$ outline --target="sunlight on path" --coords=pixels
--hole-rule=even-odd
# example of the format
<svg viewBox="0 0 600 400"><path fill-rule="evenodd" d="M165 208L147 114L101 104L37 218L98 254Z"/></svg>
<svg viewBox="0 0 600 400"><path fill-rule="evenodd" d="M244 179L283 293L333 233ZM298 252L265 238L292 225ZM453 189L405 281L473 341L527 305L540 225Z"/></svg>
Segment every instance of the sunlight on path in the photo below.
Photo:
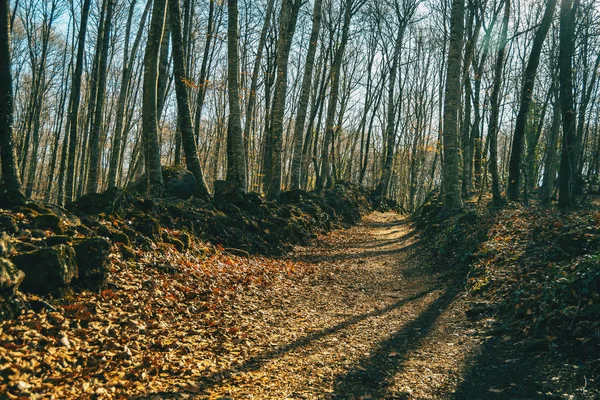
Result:
<svg viewBox="0 0 600 400"><path fill-rule="evenodd" d="M266 330L264 342L255 344L253 356L227 371L227 377L200 384L215 398L225 395L232 398L279 399L374 399L391 398L424 399L449 398L461 382L462 367L478 342L477 338L459 334L464 312L454 308L455 291L433 273L421 269L419 259L413 250L415 232L403 217L390 213L374 213L364 219L362 225L323 237L318 248L300 248L294 256L314 263L323 273L317 278L313 277L291 288L282 298L258 299L269 308L256 320L257 328Z"/></svg>

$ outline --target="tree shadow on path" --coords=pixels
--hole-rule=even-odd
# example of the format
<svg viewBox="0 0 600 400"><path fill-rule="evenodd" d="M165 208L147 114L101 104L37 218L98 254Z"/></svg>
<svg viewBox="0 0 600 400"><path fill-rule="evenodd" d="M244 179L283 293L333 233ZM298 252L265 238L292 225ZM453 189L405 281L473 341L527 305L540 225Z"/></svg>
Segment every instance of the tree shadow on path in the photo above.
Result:
<svg viewBox="0 0 600 400"><path fill-rule="evenodd" d="M418 348L423 340L432 330L436 321L452 302L458 293L454 290L448 289L439 297L423 310L418 317L406 325L388 339L379 343L374 351L346 373L336 378L334 385L334 393L328 398L337 399L358 399L363 398L382 399L391 398L387 390L394 375L402 370L402 364L410 357L410 353Z"/></svg>

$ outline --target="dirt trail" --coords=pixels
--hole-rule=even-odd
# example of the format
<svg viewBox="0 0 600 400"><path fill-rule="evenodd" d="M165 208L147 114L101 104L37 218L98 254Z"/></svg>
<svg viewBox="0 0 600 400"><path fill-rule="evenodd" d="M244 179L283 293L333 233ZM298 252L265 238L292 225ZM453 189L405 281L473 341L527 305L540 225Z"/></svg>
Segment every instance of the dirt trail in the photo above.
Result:
<svg viewBox="0 0 600 400"><path fill-rule="evenodd" d="M477 349L483 340L476 330L470 330L460 301L456 301L457 288L429 270L423 270L415 248L415 233L406 219L396 214L374 213L364 219L361 225L323 237L317 246L300 249L293 256L314 263L320 273L283 291L274 292L266 297L244 300L257 306L238 315L240 319L252 318L254 332L267 331L265 336L256 335L251 355L234 367L201 381L200 387L214 398L301 399L389 399L514 398L502 394L511 388L489 386L465 385L464 377Z"/></svg>
<svg viewBox="0 0 600 400"><path fill-rule="evenodd" d="M576 372L578 366L548 356L548 351L530 349L501 329L502 323L491 316L470 322L466 317L463 284L432 269L409 221L395 213L372 213L358 226L324 236L311 246L298 249L285 260L260 257L231 257L221 252L192 254L174 252L159 255L161 260L174 263L170 270L154 267L156 253L145 254L137 263L114 259L111 280L116 291L80 292L62 311L32 312L0 325L0 398L113 399L476 399L600 399L595 377Z"/></svg>

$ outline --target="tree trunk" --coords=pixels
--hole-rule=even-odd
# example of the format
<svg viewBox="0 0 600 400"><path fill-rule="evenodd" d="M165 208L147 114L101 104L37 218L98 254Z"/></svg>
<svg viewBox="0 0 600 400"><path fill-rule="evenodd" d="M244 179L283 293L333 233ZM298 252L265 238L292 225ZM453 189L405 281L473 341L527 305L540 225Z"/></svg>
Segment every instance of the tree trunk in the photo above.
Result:
<svg viewBox="0 0 600 400"><path fill-rule="evenodd" d="M98 184L101 166L100 159L100 153L101 151L99 146L100 132L102 121L106 88L107 69L110 40L110 36L112 28L112 20L114 0L108 0L103 31L102 46L102 50L99 62L98 75L98 85L94 121L89 140L89 166L87 182L87 193L96 193L98 189Z"/></svg>
<svg viewBox="0 0 600 400"><path fill-rule="evenodd" d="M299 102L294 129L293 138L293 154L291 172L291 189L300 189L300 183L302 160L303 137L304 127L308 109L309 98L312 85L312 77L320 29L321 17L322 0L315 0L313 9L312 24L311 32L303 77Z"/></svg>
<svg viewBox="0 0 600 400"><path fill-rule="evenodd" d="M238 23L238 0L228 0L228 27L227 50L227 62L229 117L227 135L227 172L226 181L244 193L247 191L246 163L246 158L241 121L239 97L239 66L238 43L239 38Z"/></svg>
<svg viewBox="0 0 600 400"><path fill-rule="evenodd" d="M524 82L521 93L521 97L520 108L516 120L509 164L509 171L507 191L507 197L512 201L518 201L519 195L521 166L521 162L523 150L523 144L530 105L533 97L533 92L537 70L539 63L544 40L551 25L557 0L548 0L541 24L535 35L531 52L525 71Z"/></svg>
<svg viewBox="0 0 600 400"><path fill-rule="evenodd" d="M166 0L154 0L154 2L144 61L143 103L142 114L142 130L146 177L147 181L147 189L150 195L156 197L162 196L164 189L161 164L161 155L158 136L158 106L157 102L158 74L158 59L160 47L163 37L166 6Z"/></svg>
<svg viewBox="0 0 600 400"><path fill-rule="evenodd" d="M254 112L256 100L256 95L258 88L258 78L260 71L261 62L268 30L270 26L271 17L274 4L274 0L268 0L265 16L258 43L256 56L254 62L251 79L250 89L246 109L246 119L244 127L244 134L243 134L246 146L247 146L250 140L250 132L254 119Z"/></svg>
<svg viewBox="0 0 600 400"><path fill-rule="evenodd" d="M390 76L388 84L388 103L385 135L387 140L381 178L375 190L375 196L385 196L391 176L394 155L395 139L397 129L395 117L397 112L396 108L394 91L396 83L396 79L400 57L404 32L404 28L402 25L397 32L392 59L392 63L390 67ZM400 104L401 94L400 94L398 103Z"/></svg>
<svg viewBox="0 0 600 400"><path fill-rule="evenodd" d="M550 129L547 147L545 166L544 164L543 182L540 191L540 202L545 205L549 204L554 191L557 167L558 149L558 143L561 120L561 112L559 100L559 88L554 88L554 97L552 123Z"/></svg>
<svg viewBox="0 0 600 400"><path fill-rule="evenodd" d="M181 132L182 143L185 156L187 169L192 172L196 180L196 196L203 198L209 198L209 192L205 182L199 159L195 141L190 111L187 88L185 82L187 78L185 71L183 48L181 34L181 19L179 5L179 0L170 0L168 5L171 29L171 39L173 58L173 69L177 101L178 115L178 125Z"/></svg>
<svg viewBox="0 0 600 400"><path fill-rule="evenodd" d="M147 4L142 15L136 36L130 53L129 50L129 33L131 26L131 22L136 1L132 1L129 12L124 47L124 67L119 95L117 102L115 130L113 134L113 139L108 176L108 188L118 186L118 180L121 170L121 153L126 109L130 83L133 69L133 61L135 60L145 25L146 18L151 6L152 0L148 0Z"/></svg>
<svg viewBox="0 0 600 400"><path fill-rule="evenodd" d="M492 179L492 187L493 203L497 206L502 203L502 197L500 191L500 182L498 170L498 145L497 140L498 136L500 109L500 97L502 78L502 74L504 66L505 51L507 42L507 35L510 12L510 0L505 0L504 5L504 14L499 41L499 45L497 53L497 57L495 65L493 87L490 102L490 108L491 110L488 135L490 150L490 171Z"/></svg>
<svg viewBox="0 0 600 400"><path fill-rule="evenodd" d="M82 10L82 14L78 39L76 63L69 104L69 116L68 121L69 131L69 138L68 159L66 177L65 202L69 202L73 200L74 180L77 152L79 107L81 95L81 84L84 60L85 40L91 0L85 0Z"/></svg>
<svg viewBox="0 0 600 400"><path fill-rule="evenodd" d="M287 87L287 80L289 55L296 24L298 14L301 4L301 0L283 0L281 9L280 24L277 54L277 76L273 101L273 110L271 127L272 145L272 155L271 170L268 174L271 178L267 191L269 199L278 199L281 191L282 164L283 132L283 121L285 110Z"/></svg>
<svg viewBox="0 0 600 400"><path fill-rule="evenodd" d="M461 71L463 47L464 13L464 0L452 0L451 18L450 39L445 90L443 124L443 157L442 180L444 196L444 206L447 211L452 212L463 208L461 193L461 185L459 169L459 154L460 150L458 141L459 131L458 121L461 97Z"/></svg>
<svg viewBox="0 0 600 400"><path fill-rule="evenodd" d="M317 182L317 191L321 192L325 186L330 177L330 149L334 134L335 126L335 115L337 106L339 91L341 66L349 34L349 30L351 19L353 12L353 0L345 0L344 20L340 42L334 57L331 72L331 87L329 97L326 120L326 128L322 153L321 170Z"/></svg>
<svg viewBox="0 0 600 400"><path fill-rule="evenodd" d="M16 190L20 189L20 182L18 169L13 140L13 90L12 81L10 45L11 41L9 26L9 0L0 0L0 153L2 173L2 178L6 187L10 189Z"/></svg>
<svg viewBox="0 0 600 400"><path fill-rule="evenodd" d="M198 89L196 109L194 121L194 134L197 146L200 144L200 133L201 119L207 83L208 65L209 62L212 39L214 32L214 20L215 0L209 0L209 12L207 26L206 39L198 84Z"/></svg>
<svg viewBox="0 0 600 400"><path fill-rule="evenodd" d="M560 100L562 116L563 135L562 142L562 150L559 173L559 207L566 208L574 205L574 196L576 173L577 151L575 117L573 90L572 61L574 53L574 38L576 11L578 4L578 0L561 0L559 44L559 66Z"/></svg>

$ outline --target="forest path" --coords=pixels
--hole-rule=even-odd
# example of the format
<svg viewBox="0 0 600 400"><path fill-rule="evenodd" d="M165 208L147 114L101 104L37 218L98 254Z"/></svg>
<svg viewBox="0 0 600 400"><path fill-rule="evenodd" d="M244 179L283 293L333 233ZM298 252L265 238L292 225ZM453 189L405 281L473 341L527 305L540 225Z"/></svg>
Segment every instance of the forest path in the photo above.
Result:
<svg viewBox="0 0 600 400"><path fill-rule="evenodd" d="M526 371L503 358L506 354L489 356L480 351L490 340L465 317L464 302L457 298L461 288L425 266L416 250L416 232L404 217L391 213L374 213L364 218L358 226L320 238L317 245L297 250L291 257L314 264L318 272L286 289L244 299L245 304L255 304L236 315L241 325L250 326L248 333L253 340L252 349L236 365L198 382L198 391L209 398L298 399L455 399L537 398L533 380L525 390L519 380L528 380ZM475 363L479 369L473 373L469 370Z"/></svg>

